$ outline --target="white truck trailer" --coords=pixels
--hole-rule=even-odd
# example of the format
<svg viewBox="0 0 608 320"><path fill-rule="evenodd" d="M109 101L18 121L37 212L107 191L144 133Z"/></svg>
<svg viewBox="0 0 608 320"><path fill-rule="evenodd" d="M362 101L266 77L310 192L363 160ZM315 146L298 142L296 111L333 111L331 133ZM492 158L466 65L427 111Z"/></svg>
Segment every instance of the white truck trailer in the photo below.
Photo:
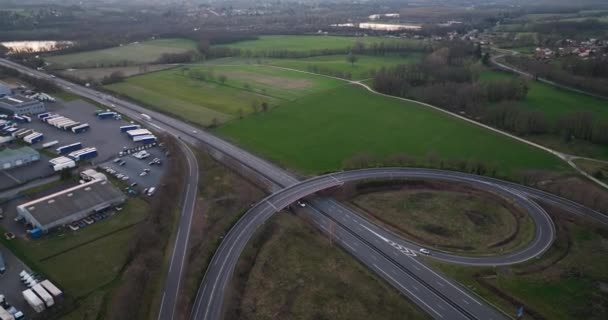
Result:
<svg viewBox="0 0 608 320"><path fill-rule="evenodd" d="M1 306L0 307L0 320L15 320L15 318L6 310Z"/></svg>
<svg viewBox="0 0 608 320"><path fill-rule="evenodd" d="M59 299L63 297L63 292L59 289L51 282L48 279L43 281L40 284L52 295L55 300Z"/></svg>
<svg viewBox="0 0 608 320"><path fill-rule="evenodd" d="M22 294L27 303L38 313L39 313L45 310L45 305L43 301L30 289L27 289L22 292Z"/></svg>
<svg viewBox="0 0 608 320"><path fill-rule="evenodd" d="M48 308L52 307L54 304L54 300L50 293L47 292L41 284L37 284L32 287L33 291L40 297L42 301L44 301L45 306Z"/></svg>

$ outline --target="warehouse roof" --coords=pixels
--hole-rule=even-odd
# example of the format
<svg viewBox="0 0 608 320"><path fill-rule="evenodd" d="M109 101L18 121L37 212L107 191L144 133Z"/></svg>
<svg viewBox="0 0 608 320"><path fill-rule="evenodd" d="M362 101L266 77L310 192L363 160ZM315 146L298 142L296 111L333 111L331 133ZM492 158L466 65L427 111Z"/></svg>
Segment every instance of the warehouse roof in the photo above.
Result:
<svg viewBox="0 0 608 320"><path fill-rule="evenodd" d="M9 105L7 106L16 107L33 102L37 102L39 101L35 100L25 97L17 95L13 96L8 96L0 98L0 104Z"/></svg>
<svg viewBox="0 0 608 320"><path fill-rule="evenodd" d="M38 156L39 154L37 151L29 147L25 146L17 149L13 149L7 148L3 150L0 150L0 159L19 157L26 156Z"/></svg>
<svg viewBox="0 0 608 320"><path fill-rule="evenodd" d="M123 193L108 181L95 180L82 184L18 206L19 209L26 210L42 225L46 225L53 222L84 210L89 210L103 203L116 201L120 199L124 199Z"/></svg>

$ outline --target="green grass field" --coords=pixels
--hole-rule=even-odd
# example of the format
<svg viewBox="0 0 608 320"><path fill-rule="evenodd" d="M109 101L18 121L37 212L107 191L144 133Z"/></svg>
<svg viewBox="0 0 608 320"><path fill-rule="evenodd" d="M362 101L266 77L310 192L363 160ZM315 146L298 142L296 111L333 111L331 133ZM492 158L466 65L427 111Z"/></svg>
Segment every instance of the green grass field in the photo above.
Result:
<svg viewBox="0 0 608 320"><path fill-rule="evenodd" d="M79 298L107 284L116 277L126 260L129 244L132 239L132 230L128 227L146 218L148 205L140 199L130 199L119 214L75 232L71 231L56 232L47 237L35 240L15 239L10 244L14 250L23 255L46 275L64 289L66 293L72 297Z"/></svg>
<svg viewBox="0 0 608 320"><path fill-rule="evenodd" d="M400 64L405 64L414 63L420 60L423 55L419 53L413 53L405 55L369 56L358 56L359 60L353 65L346 61L346 55L336 55L324 56L301 59L271 59L263 62L272 65L306 71L311 71L309 67L315 67L332 71L333 72L350 73L355 80L365 79L371 77L371 71Z"/></svg>
<svg viewBox="0 0 608 320"><path fill-rule="evenodd" d="M419 40L403 39L380 37L353 37L316 35L306 36L298 35L294 36L288 35L274 35L272 36L260 36L258 40L254 40L242 41L224 45L217 45L246 50L257 51L276 50L300 51L300 52L325 49L342 49L352 47L358 41L368 45L381 42L388 43L403 42L412 44L421 43Z"/></svg>
<svg viewBox="0 0 608 320"><path fill-rule="evenodd" d="M306 95L315 93L344 84L340 81L297 72L283 70L266 66L243 65L191 65L187 71L180 68L152 73L127 79L125 82L110 85L106 88L142 102L159 110L174 114L189 121L205 126L210 125L215 118L220 122L225 122L238 116L241 109L245 115L253 111L252 102L267 102L273 108L284 102L294 100ZM204 71L208 73L213 72L215 80L201 80L189 78L188 73L194 70ZM221 75L225 75L227 79L223 85L217 78Z"/></svg>
<svg viewBox="0 0 608 320"><path fill-rule="evenodd" d="M159 40L153 40L137 43L128 44L118 47L92 51L77 53L45 57L45 60L51 63L53 68L84 67L84 66L93 67L119 63L125 61L132 63L147 63L152 62L159 58L163 53L175 53L184 52L190 50L196 50L196 42L185 39L161 39Z"/></svg>
<svg viewBox="0 0 608 320"><path fill-rule="evenodd" d="M537 169L560 170L565 168L557 158L528 146L414 103L403 102L392 98L375 95L357 87L348 86L334 89L289 103L266 114L259 114L237 121L233 121L219 128L218 133L284 166L309 174L341 169L344 160L362 152L367 152L383 158L400 152L422 159L432 152L441 158L458 159L474 159L495 164L504 175L519 169Z"/></svg>
<svg viewBox="0 0 608 320"><path fill-rule="evenodd" d="M529 90L527 98L520 103L523 107L544 112L550 121L555 121L561 116L580 111L592 112L597 115L598 119L608 119L608 101L569 91L560 89L546 84L535 81L529 81ZM481 75L481 81L488 81L508 79L515 76L510 74L498 71L484 71Z"/></svg>

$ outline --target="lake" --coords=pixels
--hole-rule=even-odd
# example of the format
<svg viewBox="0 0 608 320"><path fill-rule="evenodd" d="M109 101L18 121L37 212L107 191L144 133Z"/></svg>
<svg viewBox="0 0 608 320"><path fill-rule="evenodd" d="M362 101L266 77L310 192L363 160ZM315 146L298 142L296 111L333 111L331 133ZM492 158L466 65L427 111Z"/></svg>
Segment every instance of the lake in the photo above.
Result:
<svg viewBox="0 0 608 320"><path fill-rule="evenodd" d="M62 48L68 47L73 45L73 42L69 41L58 41L46 40L44 41L15 41L1 42L1 44L9 49L11 53L22 52L45 52L58 50Z"/></svg>

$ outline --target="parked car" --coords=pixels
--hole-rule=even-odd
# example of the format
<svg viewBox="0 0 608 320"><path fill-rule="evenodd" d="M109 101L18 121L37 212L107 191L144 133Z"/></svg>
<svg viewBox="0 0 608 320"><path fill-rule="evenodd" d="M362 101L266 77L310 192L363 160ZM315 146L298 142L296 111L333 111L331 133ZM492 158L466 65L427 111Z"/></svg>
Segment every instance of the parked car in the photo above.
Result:
<svg viewBox="0 0 608 320"><path fill-rule="evenodd" d="M11 241L9 240L15 239L15 234L14 234L11 232L6 232L4 233L5 239Z"/></svg>

